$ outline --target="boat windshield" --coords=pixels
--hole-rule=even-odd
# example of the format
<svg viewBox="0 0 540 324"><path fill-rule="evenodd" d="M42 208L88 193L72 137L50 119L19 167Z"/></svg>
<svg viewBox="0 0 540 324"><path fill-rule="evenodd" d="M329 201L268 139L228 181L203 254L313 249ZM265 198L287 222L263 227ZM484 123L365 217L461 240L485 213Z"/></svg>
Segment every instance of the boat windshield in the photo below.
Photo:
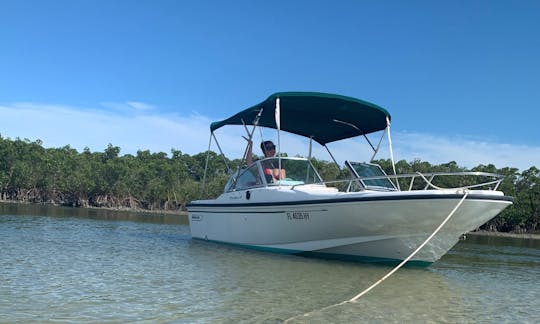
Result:
<svg viewBox="0 0 540 324"><path fill-rule="evenodd" d="M389 179L386 174L378 164L368 163L362 163L345 161L345 164L349 169L353 176L359 180L364 188L369 189L379 190L394 191L398 189L395 186Z"/></svg>
<svg viewBox="0 0 540 324"><path fill-rule="evenodd" d="M240 170L240 172L231 177L225 187L225 192L238 190L242 190L267 185L288 185L292 186L305 184L320 183L323 181L309 160L302 158L281 157L281 159L273 157L263 159L257 161L246 169ZM280 171L280 162L282 171Z"/></svg>
<svg viewBox="0 0 540 324"><path fill-rule="evenodd" d="M257 161L257 164L260 165L262 173L268 185L298 185L316 183L322 182L322 180L309 160L302 158L298 158L282 157L281 159L274 157ZM279 171L280 165L281 167L281 171Z"/></svg>

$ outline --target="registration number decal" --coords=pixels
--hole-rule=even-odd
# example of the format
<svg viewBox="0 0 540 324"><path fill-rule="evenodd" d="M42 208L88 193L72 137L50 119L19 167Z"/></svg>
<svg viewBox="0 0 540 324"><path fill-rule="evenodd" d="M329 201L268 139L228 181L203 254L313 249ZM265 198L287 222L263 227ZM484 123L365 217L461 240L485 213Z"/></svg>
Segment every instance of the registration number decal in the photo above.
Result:
<svg viewBox="0 0 540 324"><path fill-rule="evenodd" d="M301 211L296 211L294 212L286 212L288 221L289 220L309 220L310 214L309 212Z"/></svg>

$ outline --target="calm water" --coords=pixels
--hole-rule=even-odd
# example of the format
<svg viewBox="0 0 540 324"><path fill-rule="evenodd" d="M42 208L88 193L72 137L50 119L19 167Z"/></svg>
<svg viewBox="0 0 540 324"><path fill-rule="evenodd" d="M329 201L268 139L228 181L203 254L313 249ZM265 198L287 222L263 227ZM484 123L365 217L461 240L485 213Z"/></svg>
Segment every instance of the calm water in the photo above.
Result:
<svg viewBox="0 0 540 324"><path fill-rule="evenodd" d="M540 240L532 240L471 236L459 244L441 260L427 269L408 268L402 269L356 303L344 305L320 311L324 307L349 299L382 277L390 267L303 258L258 252L191 240L187 218L176 216L0 204L0 323L52 322L57 323L116 323L120 322L155 323L225 323L252 322L277 323L298 315L292 322L300 323L401 322L457 322L461 323L538 322L540 306Z"/></svg>

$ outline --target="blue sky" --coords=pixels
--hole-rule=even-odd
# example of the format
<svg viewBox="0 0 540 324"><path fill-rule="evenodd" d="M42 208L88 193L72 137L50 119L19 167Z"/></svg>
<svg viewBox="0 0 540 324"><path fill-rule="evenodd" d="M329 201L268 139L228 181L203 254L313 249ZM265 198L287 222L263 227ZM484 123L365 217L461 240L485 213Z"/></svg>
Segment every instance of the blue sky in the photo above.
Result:
<svg viewBox="0 0 540 324"><path fill-rule="evenodd" d="M207 148L209 122L221 119L261 101L275 91L319 91L346 95L373 102L387 109L392 115L392 131L396 159L412 160L416 158L441 164L453 160L464 166L493 163L498 167L510 166L525 169L533 165L540 167L540 36L540 1L158 1L52 0L48 1L0 0L0 133L3 137L41 139L46 147L72 146L80 150L87 146L93 151L103 151L109 142L122 148L121 153L136 153L138 149L169 152L172 147L193 155ZM240 154L238 133L222 133L224 151L233 157ZM359 143L352 142L335 148L340 158ZM362 160L370 157L358 156L351 159ZM291 141L290 151L296 148Z"/></svg>

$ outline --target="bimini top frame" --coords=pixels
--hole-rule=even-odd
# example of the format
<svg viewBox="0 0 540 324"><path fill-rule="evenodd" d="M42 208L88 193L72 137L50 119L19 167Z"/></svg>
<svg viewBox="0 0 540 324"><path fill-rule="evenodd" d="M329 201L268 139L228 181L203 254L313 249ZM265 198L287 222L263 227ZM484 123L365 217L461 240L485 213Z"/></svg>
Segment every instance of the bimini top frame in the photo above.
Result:
<svg viewBox="0 0 540 324"><path fill-rule="evenodd" d="M213 137L222 156L224 155L214 135L214 131L226 125L244 125L249 141L251 141L256 126L271 128L278 130L278 154L281 150L279 136L280 130L310 138L310 153L311 151L311 142L315 141L324 146L336 164L340 167L328 148L326 144L336 141L363 135L374 151L373 160L380 146L384 133L376 148L369 140L366 135L375 132L385 130L388 135L392 164L394 164L389 128L391 116L384 108L371 103L350 97L327 93L311 92L280 92L273 94L261 103L246 109L224 120L212 123L210 127L211 134L209 149ZM252 130L248 129L247 125L253 125ZM206 177L206 168L203 183Z"/></svg>

